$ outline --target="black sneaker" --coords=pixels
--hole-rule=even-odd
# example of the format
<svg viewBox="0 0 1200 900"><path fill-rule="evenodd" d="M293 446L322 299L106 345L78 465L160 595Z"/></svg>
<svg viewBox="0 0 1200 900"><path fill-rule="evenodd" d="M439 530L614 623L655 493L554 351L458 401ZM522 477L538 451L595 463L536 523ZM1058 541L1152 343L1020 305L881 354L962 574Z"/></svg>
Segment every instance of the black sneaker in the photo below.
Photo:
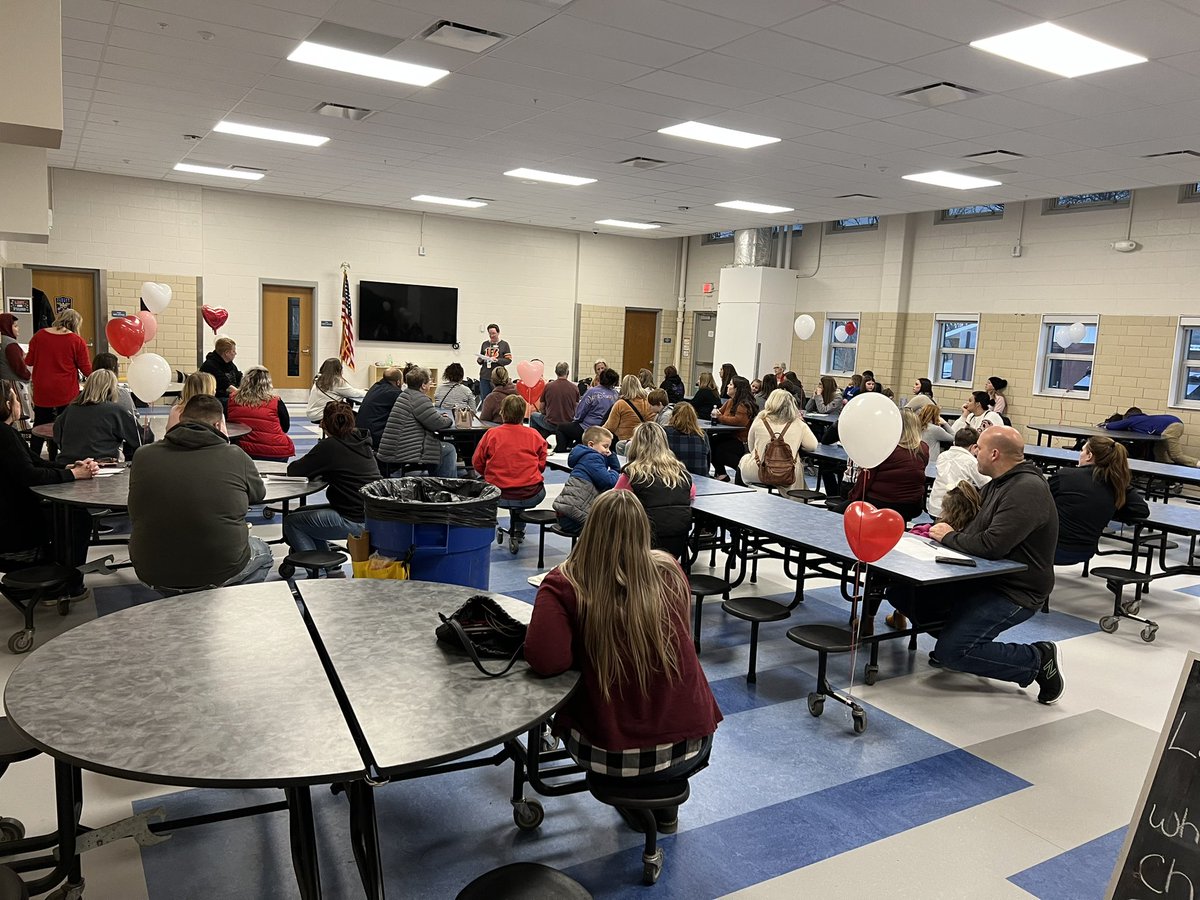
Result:
<svg viewBox="0 0 1200 900"><path fill-rule="evenodd" d="M935 654L932 650L928 655L928 666L936 668L943 668L944 664Z"/></svg>
<svg viewBox="0 0 1200 900"><path fill-rule="evenodd" d="M1056 643L1042 641L1033 645L1041 655L1042 662L1035 679L1040 688L1037 699L1040 703L1051 705L1059 701L1064 691L1065 685L1061 670L1061 655Z"/></svg>

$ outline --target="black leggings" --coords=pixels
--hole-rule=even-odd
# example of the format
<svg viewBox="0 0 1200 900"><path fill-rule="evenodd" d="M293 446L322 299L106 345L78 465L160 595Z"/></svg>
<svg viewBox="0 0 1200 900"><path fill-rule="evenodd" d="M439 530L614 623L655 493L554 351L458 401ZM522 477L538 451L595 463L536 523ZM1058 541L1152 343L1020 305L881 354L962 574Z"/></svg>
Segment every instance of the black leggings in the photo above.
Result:
<svg viewBox="0 0 1200 900"><path fill-rule="evenodd" d="M714 468L718 477L726 474L725 469L732 468L735 472L739 472L739 463L747 451L746 445L739 440L732 432L723 434L715 434L710 437L711 452ZM740 484L741 479L738 473L737 478Z"/></svg>
<svg viewBox="0 0 1200 900"><path fill-rule="evenodd" d="M34 406L33 426L44 424L52 424L58 416L65 409L65 405L57 407L50 407ZM54 461L58 454L58 446L52 441L48 441L36 435L31 435L30 445L35 454L40 455L44 443L48 445L47 453L49 460Z"/></svg>
<svg viewBox="0 0 1200 900"><path fill-rule="evenodd" d="M581 441L585 430L584 426L576 422L568 422L558 427L556 434L556 452L563 452Z"/></svg>

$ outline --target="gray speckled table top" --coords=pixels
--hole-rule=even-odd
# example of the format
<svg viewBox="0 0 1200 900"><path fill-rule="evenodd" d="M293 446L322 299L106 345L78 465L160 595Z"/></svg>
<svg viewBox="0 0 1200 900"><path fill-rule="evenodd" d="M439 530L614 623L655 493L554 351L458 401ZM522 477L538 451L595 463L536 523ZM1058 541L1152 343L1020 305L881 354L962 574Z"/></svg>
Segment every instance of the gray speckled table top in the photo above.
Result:
<svg viewBox="0 0 1200 900"><path fill-rule="evenodd" d="M94 771L151 782L195 786L275 786L332 782L361 776L365 766L292 595L284 582L226 588L161 600L109 615L71 630L37 649L16 668L5 687L4 702L10 720L39 746L56 756Z"/></svg>
<svg viewBox="0 0 1200 900"><path fill-rule="evenodd" d="M129 469L122 469L112 475L55 485L32 486L31 490L36 494L56 502L70 505L97 508L124 509L128 504L129 482ZM324 479L311 479L306 482L288 481L275 481L265 478L266 496L262 503L274 503L310 495L325 488Z"/></svg>
<svg viewBox="0 0 1200 900"><path fill-rule="evenodd" d="M461 757L523 732L563 704L580 677L576 671L550 678L536 677L521 660L505 678L488 679L478 672L468 658L435 642L438 611L449 615L470 596L488 592L460 586L413 581L307 580L296 583L315 623L378 767L385 773L395 773ZM528 604L492 593L514 617L527 622L533 608Z"/></svg>

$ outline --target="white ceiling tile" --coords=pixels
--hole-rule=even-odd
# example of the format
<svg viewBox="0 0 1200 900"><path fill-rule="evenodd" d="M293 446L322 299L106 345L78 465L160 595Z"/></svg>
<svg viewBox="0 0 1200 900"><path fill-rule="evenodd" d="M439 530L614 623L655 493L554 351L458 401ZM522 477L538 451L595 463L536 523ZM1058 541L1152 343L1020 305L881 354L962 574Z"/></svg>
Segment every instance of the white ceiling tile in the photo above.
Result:
<svg viewBox="0 0 1200 900"><path fill-rule="evenodd" d="M1196 50L1196 40L1200 30L1200 11L1194 7L1192 13L1158 0L1120 0L1114 3L1061 19L1056 24L1149 58L1153 58Z"/></svg>
<svg viewBox="0 0 1200 900"><path fill-rule="evenodd" d="M904 127L886 121L872 121L839 129L840 133L875 141L895 147L909 148L922 147L942 142L941 136L934 137L923 131Z"/></svg>
<svg viewBox="0 0 1200 900"><path fill-rule="evenodd" d="M606 83L513 62L489 54L484 56L459 71L464 74L510 85L527 87L537 91L551 91L577 98L590 97L604 88Z"/></svg>
<svg viewBox="0 0 1200 900"><path fill-rule="evenodd" d="M916 103L857 89L838 83L827 83L810 88L785 94L787 98L825 108L842 111L867 118L884 118L914 111L922 107Z"/></svg>
<svg viewBox="0 0 1200 900"><path fill-rule="evenodd" d="M1056 75L1016 63L964 45L907 61L904 67L932 76L932 81L946 81L985 92L996 93L1057 79Z"/></svg>
<svg viewBox="0 0 1200 900"><path fill-rule="evenodd" d="M94 22L110 22L114 6L113 0L63 0L61 5L63 18L81 19Z"/></svg>
<svg viewBox="0 0 1200 900"><path fill-rule="evenodd" d="M743 111L769 119L776 118L818 129L832 129L848 126L866 121L863 117L811 105L782 97L776 97L747 106Z"/></svg>
<svg viewBox="0 0 1200 900"><path fill-rule="evenodd" d="M734 108L752 103L764 98L764 91L741 88L704 81L666 71L657 71L641 77L628 83L627 87L637 90L642 90L677 98L729 108Z"/></svg>
<svg viewBox="0 0 1200 900"><path fill-rule="evenodd" d="M573 48L583 52L654 68L667 67L696 54L696 48L593 23L581 27L581 20L565 15L560 15L535 28L526 37L535 51L542 47Z"/></svg>
<svg viewBox="0 0 1200 900"><path fill-rule="evenodd" d="M804 89L820 82L816 79L789 72L781 68L745 59L739 59L717 53L704 53L671 66L669 71L705 81L758 91L771 95Z"/></svg>
<svg viewBox="0 0 1200 900"><path fill-rule="evenodd" d="M567 10L567 15L702 49L710 49L757 31L757 26L745 24L728 16L722 17L694 10L688 15L682 15L678 7L661 0L574 0Z"/></svg>
<svg viewBox="0 0 1200 900"><path fill-rule="evenodd" d="M443 19L502 34L517 35L526 32L555 15L556 9L549 4L519 0L400 0L399 5Z"/></svg>
<svg viewBox="0 0 1200 900"><path fill-rule="evenodd" d="M1065 114L1072 118L1099 115L1136 107L1140 105L1135 99L1094 86L1081 79L1061 79L1008 92L1007 97L1051 108Z"/></svg>
<svg viewBox="0 0 1200 900"><path fill-rule="evenodd" d="M1045 19L1017 11L995 0L922 0L918 3L901 4L891 0L844 0L844 6L957 42L965 42L1037 24Z"/></svg>
<svg viewBox="0 0 1200 900"><path fill-rule="evenodd" d="M748 22L761 27L770 27L826 5L826 0L743 0L734 6L726 0L669 0L672 4L690 9L703 11Z"/></svg>
<svg viewBox="0 0 1200 900"><path fill-rule="evenodd" d="M610 87L596 95L593 100L600 102L656 114L662 116L662 123L659 128L681 121L702 119L720 114L723 108L711 104L670 97L626 87Z"/></svg>
<svg viewBox="0 0 1200 900"><path fill-rule="evenodd" d="M576 46L568 47L537 37L523 37L498 46L489 56L512 61L524 65L561 72L596 81L614 84L620 84L654 70L658 65L645 66L602 56Z"/></svg>
<svg viewBox="0 0 1200 900"><path fill-rule="evenodd" d="M1124 95L1137 101L1139 106L1156 106L1189 100L1200 96L1200 73L1185 73L1176 68L1151 61L1123 71L1115 70L1087 77L1087 83L1107 92Z"/></svg>
<svg viewBox="0 0 1200 900"><path fill-rule="evenodd" d="M86 42L64 38L62 44L63 57L67 56L93 60L100 60L106 47L102 43Z"/></svg>
<svg viewBox="0 0 1200 900"><path fill-rule="evenodd" d="M408 9L378 0L338 0L324 16L324 20L378 34L395 36L404 39L411 38L436 23L439 17L424 11Z"/></svg>
<svg viewBox="0 0 1200 900"><path fill-rule="evenodd" d="M878 67L881 62L845 53L806 41L796 39L775 31L761 31L725 45L719 49L722 54L758 62L769 60L773 66L820 80L837 80Z"/></svg>
<svg viewBox="0 0 1200 900"><path fill-rule="evenodd" d="M1114 0L1003 0L1007 5L1026 12L1043 20L1054 20L1086 10L1092 9L1106 5Z"/></svg>
<svg viewBox="0 0 1200 900"><path fill-rule="evenodd" d="M1044 107L1034 105L1000 95L990 95L959 102L954 105L954 112L959 115L1018 128L1031 128L1035 126L1064 120L1062 114Z"/></svg>
<svg viewBox="0 0 1200 900"><path fill-rule="evenodd" d="M889 117L887 122L907 128L924 131L932 135L964 139L979 138L989 135L997 135L1007 133L1010 127L959 115L947 109L921 109L901 115Z"/></svg>
<svg viewBox="0 0 1200 900"><path fill-rule="evenodd" d="M952 47L954 42L850 9L843 5L829 5L774 28L783 33L864 57L890 63L896 63Z"/></svg>

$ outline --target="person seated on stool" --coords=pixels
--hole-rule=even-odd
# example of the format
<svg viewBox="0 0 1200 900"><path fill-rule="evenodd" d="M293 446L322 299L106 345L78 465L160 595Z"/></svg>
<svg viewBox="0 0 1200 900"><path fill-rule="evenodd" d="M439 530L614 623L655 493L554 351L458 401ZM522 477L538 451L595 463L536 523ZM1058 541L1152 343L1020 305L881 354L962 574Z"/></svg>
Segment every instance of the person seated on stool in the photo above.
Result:
<svg viewBox="0 0 1200 900"><path fill-rule="evenodd" d="M369 434L373 449L377 451L389 417L395 402L403 389L401 368L389 366L384 371L380 380L369 388L357 411L357 427L365 431Z"/></svg>
<svg viewBox="0 0 1200 900"><path fill-rule="evenodd" d="M306 507L288 514L283 520L283 534L291 552L330 550L328 540L360 536L364 528L365 513L360 488L380 479L379 469L366 432L355 428L355 413L349 405L339 400L326 403L321 422L324 437L304 456L289 463L287 471L288 476L321 477L326 481L327 507Z"/></svg>
<svg viewBox="0 0 1200 900"><path fill-rule="evenodd" d="M627 463L615 486L615 490L630 490L639 500L645 509L651 525L651 544L653 549L666 551L678 559L682 559L686 551L692 516L691 504L695 496L695 486L685 466L670 450L664 428L656 422L647 422L638 426L629 442Z"/></svg>
<svg viewBox="0 0 1200 900"><path fill-rule="evenodd" d="M240 388L228 399L227 414L229 422L247 425L252 430L239 439L239 447L253 459L286 462L295 454L295 445L287 433L290 428L290 416L283 400L274 394L269 371L263 366L254 366L246 372Z"/></svg>
<svg viewBox="0 0 1200 900"><path fill-rule="evenodd" d="M975 454L980 433L969 426L965 426L954 433L953 445L938 456L936 467L937 474L929 495L926 508L930 515L936 518L941 515L941 505L944 497L951 488L963 480L968 481L981 490L991 479L980 473Z"/></svg>
<svg viewBox="0 0 1200 900"><path fill-rule="evenodd" d="M69 466L62 463L46 461L32 451L15 426L23 414L23 407L15 380L0 380L3 422L0 426L0 514L0 556L6 569L50 562L52 558L50 506L30 489L35 486L60 484L89 479L98 471L98 465L91 458L78 461ZM91 529L91 519L86 509L72 506L67 509L75 558L66 562L76 567L85 564ZM69 600L76 601L90 599L90 591L85 588L81 573L68 584Z"/></svg>
<svg viewBox="0 0 1200 900"><path fill-rule="evenodd" d="M1071 565L1087 561L1097 553L1099 537L1109 521L1116 520L1126 523L1132 523L1146 518L1150 511L1144 499L1131 484L1132 476L1126 449L1106 435L1088 438L1081 450L1077 467L1064 466L1049 478L1048 484L1058 512L1059 522L1058 540L1054 560L1054 565Z"/></svg>
<svg viewBox="0 0 1200 900"><path fill-rule="evenodd" d="M540 405L541 409L532 413L530 420L531 426L546 439L555 434L561 426L572 421L580 400L576 386L569 378L569 366L567 362L558 362L555 367L556 378L546 386Z"/></svg>
<svg viewBox="0 0 1200 900"><path fill-rule="evenodd" d="M544 500L546 495L542 477L547 461L547 442L533 429L525 427L523 423L527 405L523 397L512 395L504 398L501 410L502 424L485 432L472 457L472 466L481 478L502 491L498 506L510 510L509 551L515 555L525 537L525 524L520 511L535 507ZM492 391L489 398L497 395Z"/></svg>
<svg viewBox="0 0 1200 900"><path fill-rule="evenodd" d="M601 426L591 426L583 435L583 442L572 449L568 457L568 463L571 467L569 476L553 506L558 517L557 524L561 531L572 536L580 534L589 514L591 506L598 495L615 487L619 477L619 463L617 455L611 451L612 433Z"/></svg>
<svg viewBox="0 0 1200 900"><path fill-rule="evenodd" d="M673 406L669 423L665 427L666 440L671 451L684 465L691 475L708 476L711 470L711 454L707 436L699 424L695 409L690 403L682 402Z"/></svg>
<svg viewBox="0 0 1200 900"><path fill-rule="evenodd" d="M311 388L307 402L306 414L309 421L315 424L322 421L326 404L331 401L360 402L365 398L367 392L348 383L344 377L344 368L341 360L332 356L323 362Z"/></svg>
<svg viewBox="0 0 1200 900"><path fill-rule="evenodd" d="M108 369L115 377L119 377L119 361L113 353L98 353L92 357L92 372L102 369ZM129 387L118 380L117 388L118 394L116 402L128 413L136 418L137 414L137 407L135 403L133 394Z"/></svg>
<svg viewBox="0 0 1200 900"><path fill-rule="evenodd" d="M618 396L615 387L620 379L619 373L613 369L604 368L599 371L597 384L586 391L578 403L572 420L560 426L556 435L556 452L566 452L583 439L586 431L593 427L603 426Z"/></svg>
<svg viewBox="0 0 1200 900"><path fill-rule="evenodd" d="M829 508L842 513L851 502L862 500L875 506L894 510L907 520L915 518L925 511L926 468L928 464L928 450L920 435L920 428L916 415L907 409L901 411L901 435L898 445L884 461L874 468L861 471L845 502L830 504Z"/></svg>
<svg viewBox="0 0 1200 900"><path fill-rule="evenodd" d="M501 422L501 405L506 397L517 395L517 387L512 381L505 366L497 366L491 373L490 389L480 405L479 418L485 422Z"/></svg>
<svg viewBox="0 0 1200 900"><path fill-rule="evenodd" d="M187 376L183 383L178 401L169 409L166 431L169 430L179 423L181 414L187 403L192 397L201 395L210 396L216 396L216 380L210 373L198 371Z"/></svg>
<svg viewBox="0 0 1200 900"><path fill-rule="evenodd" d="M582 672L582 684L553 719L552 732L563 738L569 754L587 771L628 780L631 785L689 778L707 765L714 733L722 716L694 650L689 625L690 596L687 579L677 560L651 547L650 524L643 506L631 491L612 491L596 499L578 543L566 562L548 572L537 593L525 643L525 657L534 672L550 677L574 667ZM677 809L654 810L659 832L672 833L677 829ZM625 821L637 830L637 817L621 811Z"/></svg>
<svg viewBox="0 0 1200 900"><path fill-rule="evenodd" d="M1054 583L1053 562L1059 527L1054 499L1040 469L1023 457L1023 440L1016 428L992 425L979 438L977 458L980 472L993 479L981 492L982 507L969 525L959 531L942 522L931 527L929 538L957 551L990 560L1006 559L1026 565L1025 571L938 585L896 584L885 595L894 608L919 625L941 623L930 664L1025 686L1039 684L1038 703L1054 704L1065 690L1057 645L1046 640L1027 645L995 641L1000 633L1031 618L1048 598Z"/></svg>
<svg viewBox="0 0 1200 900"><path fill-rule="evenodd" d="M443 371L443 380L435 389L434 403L440 412L457 408L466 408L476 412L476 400L475 393L463 383L465 374L461 364L455 362L449 364Z"/></svg>
<svg viewBox="0 0 1200 900"><path fill-rule="evenodd" d="M183 590L264 581L273 562L271 549L263 540L250 534L245 520L249 507L265 499L265 486L250 457L227 440L219 399L202 395L189 399L178 424L161 440L144 448L134 457L129 476L128 510L131 523L129 554L138 578L150 587Z"/></svg>
<svg viewBox="0 0 1200 900"><path fill-rule="evenodd" d="M452 429L454 425L452 417L437 411L423 389L430 379L429 370L414 366L404 374L406 387L395 400L380 441L377 456L379 461L389 466L416 464L434 468L435 476L454 478L457 474L457 455L453 444L440 440L438 432Z"/></svg>
<svg viewBox="0 0 1200 900"><path fill-rule="evenodd" d="M236 393L241 384L243 375L233 362L237 354L236 341L227 337L221 337L216 340L213 351L208 353L199 370L213 375L216 381L216 396L224 406L231 395Z"/></svg>
<svg viewBox="0 0 1200 900"><path fill-rule="evenodd" d="M733 375L726 389L728 399L720 409L712 412L712 423L737 426L739 430L732 433L712 433L710 441L714 466L718 480L728 481L727 468L734 469L736 482L742 485L739 463L746 453L749 427L758 412L748 381L744 377Z"/></svg>
<svg viewBox="0 0 1200 900"><path fill-rule="evenodd" d="M97 369L88 376L82 391L55 419L53 429L54 437L62 461L68 464L80 459L89 458L116 460L123 446L126 459L130 459L142 443L143 436L136 419L119 405L116 375L106 369Z"/></svg>
<svg viewBox="0 0 1200 900"><path fill-rule="evenodd" d="M793 483L784 489L807 489L801 451L814 451L818 441L800 414L794 395L783 389L776 388L767 398L764 409L754 420L748 434L748 453L738 462L742 480L748 482L759 482L759 468L769 443L776 437L780 437L788 446L794 459L795 469Z"/></svg>
<svg viewBox="0 0 1200 900"><path fill-rule="evenodd" d="M622 453L634 430L640 423L654 419L647 397L647 392L637 376L628 375L621 379L618 399L611 407L603 427L612 432L616 441L615 452Z"/></svg>
<svg viewBox="0 0 1200 900"><path fill-rule="evenodd" d="M962 415L950 425L950 431L955 432L964 427L970 427L980 432L989 427L1003 425L1003 419L991 407L993 401L986 391L974 391L962 407Z"/></svg>

